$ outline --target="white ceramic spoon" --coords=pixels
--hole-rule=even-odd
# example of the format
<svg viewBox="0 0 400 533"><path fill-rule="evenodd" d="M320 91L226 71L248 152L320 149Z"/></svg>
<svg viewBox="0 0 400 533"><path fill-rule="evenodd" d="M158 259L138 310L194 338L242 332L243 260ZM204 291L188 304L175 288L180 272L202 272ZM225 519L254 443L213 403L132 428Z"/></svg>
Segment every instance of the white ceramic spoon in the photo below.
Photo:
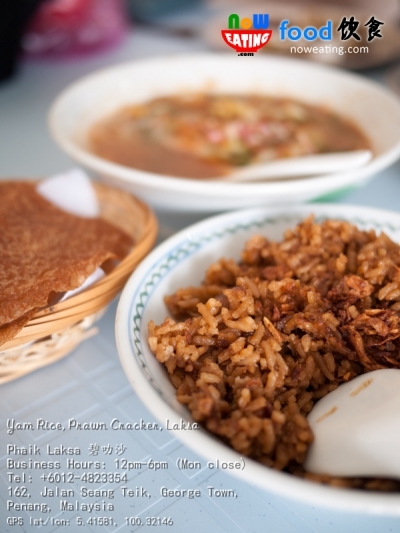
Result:
<svg viewBox="0 0 400 533"><path fill-rule="evenodd" d="M383 369L361 375L349 382L341 385L318 402L308 416L308 420L316 438L310 448L305 465L306 470L315 473L337 476L387 477L400 478L400 369Z"/></svg>
<svg viewBox="0 0 400 533"><path fill-rule="evenodd" d="M321 175L347 171L363 166L371 159L372 155L371 151L367 150L352 151L336 153L320 154L298 157L290 157L246 166L229 174L226 179L230 181L238 182L272 180L286 178L304 176Z"/></svg>

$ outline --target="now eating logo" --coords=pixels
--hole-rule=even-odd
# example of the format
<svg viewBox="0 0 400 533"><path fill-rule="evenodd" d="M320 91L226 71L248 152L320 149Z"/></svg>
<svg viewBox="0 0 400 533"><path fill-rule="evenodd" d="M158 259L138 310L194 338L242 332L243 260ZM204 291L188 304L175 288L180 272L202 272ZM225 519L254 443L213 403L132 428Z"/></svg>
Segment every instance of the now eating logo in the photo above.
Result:
<svg viewBox="0 0 400 533"><path fill-rule="evenodd" d="M267 44L270 39L272 34L272 30L267 29L269 25L269 14L253 14L252 19L246 17L241 19L237 14L231 14L228 18L228 30L221 30L222 36L227 45L239 52L243 53L251 52L255 52Z"/></svg>

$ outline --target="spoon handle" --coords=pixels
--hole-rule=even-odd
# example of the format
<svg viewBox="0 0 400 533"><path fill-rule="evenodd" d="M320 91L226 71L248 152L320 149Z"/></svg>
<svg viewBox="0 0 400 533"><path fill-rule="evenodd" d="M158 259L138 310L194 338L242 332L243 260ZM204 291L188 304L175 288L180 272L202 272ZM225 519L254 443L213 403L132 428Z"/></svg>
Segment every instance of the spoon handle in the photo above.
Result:
<svg viewBox="0 0 400 533"><path fill-rule="evenodd" d="M363 166L371 159L372 155L371 151L366 150L311 155L293 158L286 158L264 163L258 163L233 172L227 176L228 180L236 182L256 181L322 174L327 174L339 172L345 170L351 170Z"/></svg>

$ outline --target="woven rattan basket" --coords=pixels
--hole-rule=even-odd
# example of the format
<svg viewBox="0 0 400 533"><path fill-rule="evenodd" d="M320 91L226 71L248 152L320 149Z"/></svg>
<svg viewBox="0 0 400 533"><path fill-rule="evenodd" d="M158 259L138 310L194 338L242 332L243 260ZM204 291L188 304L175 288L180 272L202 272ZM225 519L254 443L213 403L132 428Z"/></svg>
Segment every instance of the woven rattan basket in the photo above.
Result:
<svg viewBox="0 0 400 533"><path fill-rule="evenodd" d="M147 205L128 193L99 183L93 183L99 201L101 217L123 229L133 237L135 243L131 252L101 280L85 290L58 304L44 308L35 315L15 337L0 347L0 383L4 383L22 376L36 369L54 362L67 354L83 340L96 333L95 323L105 311L107 305L121 290L129 276L141 260L152 249L157 233L157 221L152 211Z"/></svg>

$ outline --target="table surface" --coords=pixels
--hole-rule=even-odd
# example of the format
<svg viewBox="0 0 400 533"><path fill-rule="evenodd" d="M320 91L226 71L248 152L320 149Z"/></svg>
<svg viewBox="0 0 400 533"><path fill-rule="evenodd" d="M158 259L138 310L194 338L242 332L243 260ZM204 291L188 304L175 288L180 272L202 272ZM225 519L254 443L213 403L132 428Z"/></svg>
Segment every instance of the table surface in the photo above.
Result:
<svg viewBox="0 0 400 533"><path fill-rule="evenodd" d="M84 422L120 420L154 422L153 418L132 390L119 362L114 336L114 324L116 305L114 301L98 325L100 331L64 359L18 380L2 386L0 400L0 531L28 532L77 531L76 518L113 516L116 525L103 526L86 523L82 531L141 531L155 528L145 524L146 517L172 517L175 526L159 525L159 529L178 533L212 531L216 533L255 533L266 530L275 533L387 532L400 530L400 520L396 519L337 512L281 498L240 481L220 470L214 471L207 469L182 471L176 467L176 458L181 457L196 461L195 454L170 435L145 431L104 431L87 430L62 432L50 429L16 430L13 435L7 434L7 420L36 424L37 418L64 424L70 419ZM46 121L47 111L52 101L65 86L89 72L118 62L165 54L193 53L206 50L205 44L194 36L190 39L164 34L156 30L135 28L121 46L100 55L74 60L56 61L26 61L21 64L18 76L0 86L0 176L5 177L42 177L73 167L70 159L59 150L49 136ZM12 497L10 492L25 483L9 478L7 460L11 458L20 461L61 461L61 471L67 472L66 463L69 457L78 461L100 461L107 471L115 471L124 459L132 462L125 485L136 492L124 497L120 488L115 490L115 498L97 497L81 498L80 487L87 486L93 490L115 488L117 484L101 485L74 479L72 483L44 481L39 477L47 471L34 469L14 470L14 474L26 473L25 484L31 497L28 501L18 490ZM342 202L398 210L400 194L400 162L397 162L360 189L348 195ZM45 488L73 491L74 497L65 499L82 503L102 501L115 506L114 512L101 509L88 513L82 510L62 511L59 504L62 493L44 498L40 493ZM158 213L160 224L159 241L204 216ZM9 499L20 503L50 501L51 513L44 514L38 511L7 510L6 503ZM174 497L162 498L159 491L162 486L174 489L199 489L202 496L194 499ZM45 451L48 444L51 450L60 445L78 447L81 452L78 456L51 456ZM41 451L41 455L15 456L6 447L11 444L19 447L38 446L31 451ZM209 486L219 489L233 489L238 498L210 497ZM6 525L6 517L23 517L24 525ZM143 526L126 525L126 517L141 518ZM367 75L381 80L383 73L376 71ZM53 519L41 526L40 518L46 520L50 515ZM71 525L60 525L63 519L71 520ZM77 468L79 475L86 470Z"/></svg>

